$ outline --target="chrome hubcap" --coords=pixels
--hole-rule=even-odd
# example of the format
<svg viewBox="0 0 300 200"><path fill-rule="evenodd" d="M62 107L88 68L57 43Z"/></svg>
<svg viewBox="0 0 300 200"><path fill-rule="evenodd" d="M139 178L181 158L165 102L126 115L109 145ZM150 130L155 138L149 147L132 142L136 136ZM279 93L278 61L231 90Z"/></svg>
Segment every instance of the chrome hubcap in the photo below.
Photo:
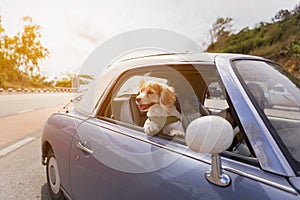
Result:
<svg viewBox="0 0 300 200"><path fill-rule="evenodd" d="M54 194L58 194L60 190L60 179L58 171L57 163L55 158L53 157L51 157L49 161L48 170L49 182L51 189Z"/></svg>

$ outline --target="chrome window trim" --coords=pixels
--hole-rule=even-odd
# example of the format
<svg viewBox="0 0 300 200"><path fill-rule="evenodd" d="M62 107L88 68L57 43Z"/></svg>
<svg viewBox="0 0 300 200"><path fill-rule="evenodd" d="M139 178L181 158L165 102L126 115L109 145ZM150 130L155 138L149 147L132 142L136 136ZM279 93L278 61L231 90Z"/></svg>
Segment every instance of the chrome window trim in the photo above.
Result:
<svg viewBox="0 0 300 200"><path fill-rule="evenodd" d="M262 178L259 176L244 172L244 171L234 169L234 168L223 166L223 170L225 170L239 175L262 183L273 187L295 195L298 195L298 193L293 187L289 187L282 184L280 184L276 182Z"/></svg>

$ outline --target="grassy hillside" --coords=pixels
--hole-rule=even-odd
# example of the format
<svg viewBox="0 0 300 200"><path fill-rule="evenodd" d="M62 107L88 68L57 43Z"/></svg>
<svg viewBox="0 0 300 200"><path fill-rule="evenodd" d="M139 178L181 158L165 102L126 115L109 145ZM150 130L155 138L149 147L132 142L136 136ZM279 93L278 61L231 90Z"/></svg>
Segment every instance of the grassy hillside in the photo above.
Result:
<svg viewBox="0 0 300 200"><path fill-rule="evenodd" d="M299 77L300 75L300 3L293 11L281 10L279 11L272 20L272 23L260 22L255 28L251 29L247 27L235 34L231 33L227 34L226 37L222 36L217 38L216 42L211 43L206 50L208 52L216 52L239 53L255 55L261 56L275 61L286 67L288 71Z"/></svg>

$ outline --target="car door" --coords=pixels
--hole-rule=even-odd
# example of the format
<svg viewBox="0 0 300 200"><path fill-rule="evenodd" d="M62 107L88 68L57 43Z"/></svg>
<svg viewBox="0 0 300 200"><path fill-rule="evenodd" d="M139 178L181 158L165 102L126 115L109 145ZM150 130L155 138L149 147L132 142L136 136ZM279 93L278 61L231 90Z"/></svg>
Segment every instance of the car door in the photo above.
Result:
<svg viewBox="0 0 300 200"><path fill-rule="evenodd" d="M121 76L111 89L111 93L106 95L98 115L87 120L81 124L73 138L70 161L70 170L72 193L73 199L209 199L299 199L298 193L292 188L286 178L262 171L256 158L237 154L233 152L225 152L222 158L224 172L229 175L231 180L229 185L225 187L218 186L208 181L205 177L205 173L210 170L211 156L196 153L189 149L182 138L159 137L159 136L150 137L143 132L142 123L137 120L137 115L140 121L144 116L133 111L131 100L136 96L137 88L139 84L137 80L141 78L141 74L147 74L148 79L174 84L180 92L180 86L184 90L185 100L196 94L201 93L206 90L192 86L197 83L199 87L205 87L205 80L199 80L203 75L201 69L204 69L206 80L219 82L215 67L211 66L200 67L196 70L201 76L190 77L191 73L186 73L186 66L181 74L185 78L177 78L179 69L167 67L157 67L142 69L138 71L130 71ZM210 102L210 108L216 114L219 107L214 109L215 104ZM182 114L191 102L185 107L181 107ZM207 67L212 68L209 73ZM149 71L154 72L149 76ZM202 95L203 101L206 95Z"/></svg>
<svg viewBox="0 0 300 200"><path fill-rule="evenodd" d="M97 119L93 119L81 126L88 138L75 139L74 143L80 141L84 141L86 146L94 151L92 155L78 149L75 144L73 145L71 169L71 177L72 189L75 199L164 199L192 199L189 190L194 191L193 186L201 184L198 179L190 180L186 177L186 181L180 180L181 176L186 173L190 173L196 165L192 164L190 159L185 161L181 154L170 151L168 146L165 141L158 139L150 139L145 136L140 136L140 132L125 128L120 129L119 125L110 125L105 122L103 124ZM204 173L205 167L197 167ZM184 188L186 183L190 184L190 188Z"/></svg>

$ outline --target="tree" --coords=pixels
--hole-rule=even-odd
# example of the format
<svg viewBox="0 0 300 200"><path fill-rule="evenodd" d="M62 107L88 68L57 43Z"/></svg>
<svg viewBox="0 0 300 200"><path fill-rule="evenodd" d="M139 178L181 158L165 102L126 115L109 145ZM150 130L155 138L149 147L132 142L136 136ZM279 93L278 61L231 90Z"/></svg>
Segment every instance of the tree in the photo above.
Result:
<svg viewBox="0 0 300 200"><path fill-rule="evenodd" d="M64 77L59 80L57 80L55 86L58 87L71 87L72 85L72 81L71 77Z"/></svg>
<svg viewBox="0 0 300 200"><path fill-rule="evenodd" d="M21 81L23 89L23 86L26 79L31 83L37 83L37 77L33 77L39 73L39 64L40 60L45 59L49 54L48 50L42 45L40 41L41 36L40 29L40 25L34 24L31 17L25 17L22 19L23 27L22 31L13 36L9 36L5 34L5 30L2 24L2 19L0 15L0 81L0 86L5 88L7 84L12 85L16 84L17 86ZM46 81L41 79L38 81Z"/></svg>
<svg viewBox="0 0 300 200"><path fill-rule="evenodd" d="M227 37L228 37L231 32L232 22L233 19L228 17L224 18L222 17L218 17L216 21L212 26L212 27L209 31L209 32L211 39L211 44L219 40L219 39L223 39Z"/></svg>
<svg viewBox="0 0 300 200"><path fill-rule="evenodd" d="M4 41L3 37L4 33L4 29L2 25L2 19L0 15L0 63L4 63L5 62L3 50ZM1 88L3 84L4 86L5 78L3 73L4 69L3 64L0 64L0 72L1 70L0 77L0 86Z"/></svg>
<svg viewBox="0 0 300 200"><path fill-rule="evenodd" d="M5 83L10 80L14 80L18 78L18 71L15 67L15 63L13 57L13 50L15 42L15 37L10 37L6 35L5 34L5 30L3 26L2 25L2 19L0 15L0 72L1 70L0 79L0 86L4 88Z"/></svg>
<svg viewBox="0 0 300 200"><path fill-rule="evenodd" d="M40 29L41 29L39 25L35 24L33 24L32 18L28 16L27 16L22 19L24 24L23 27L23 31L17 33L17 39L15 48L14 53L16 61L17 66L21 72L29 74L32 76L34 72L39 72L40 68L39 67L39 61L45 58L49 55L49 53L48 49L43 46L40 41L41 36Z"/></svg>
<svg viewBox="0 0 300 200"><path fill-rule="evenodd" d="M292 15L292 14L289 10L283 9L281 9L281 10L277 12L274 18L272 18L273 23L274 22L278 21L282 21L291 17Z"/></svg>
<svg viewBox="0 0 300 200"><path fill-rule="evenodd" d="M300 4L298 4L293 11L283 10L283 9L277 12L271 22L261 22L255 25L255 28L251 29L247 26L237 33L230 33L231 24L232 20L229 18L218 18L217 20L210 30L210 33L212 42L205 51L210 52L235 53L242 53L265 57L278 63L285 67L291 73L299 78L300 76L300 23Z"/></svg>

